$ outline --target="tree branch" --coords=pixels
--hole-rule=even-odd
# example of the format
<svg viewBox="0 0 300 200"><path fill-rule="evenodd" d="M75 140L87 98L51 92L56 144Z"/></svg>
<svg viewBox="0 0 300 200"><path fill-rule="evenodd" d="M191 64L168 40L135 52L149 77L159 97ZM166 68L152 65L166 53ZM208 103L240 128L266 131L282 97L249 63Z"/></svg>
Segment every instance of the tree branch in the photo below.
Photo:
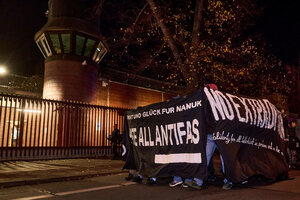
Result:
<svg viewBox="0 0 300 200"><path fill-rule="evenodd" d="M176 62L184 78L186 79L189 77L187 72L183 64L183 62L180 56L180 54L173 39L169 30L165 24L164 25L163 20L159 11L158 8L153 0L147 0L154 15L160 28L163 33L164 37L164 39L168 44L174 56Z"/></svg>
<svg viewBox="0 0 300 200"><path fill-rule="evenodd" d="M165 41L157 51L156 51L154 56L153 57L149 57L140 64L140 66L136 67L135 66L136 70L133 72L138 73L149 66L156 57L159 56L160 52L162 51L164 46L165 46Z"/></svg>
<svg viewBox="0 0 300 200"><path fill-rule="evenodd" d="M147 7L148 5L148 3L146 3L137 16L135 20L132 25L127 28L127 31L125 31L124 35L122 39L122 40L126 42L125 44L126 44L124 49L122 53L121 52L121 57L125 52L126 51L127 51L129 45L132 38L133 33L136 25L141 15ZM127 35L130 34L129 36Z"/></svg>
<svg viewBox="0 0 300 200"><path fill-rule="evenodd" d="M199 40L201 24L202 20L203 8L204 0L196 0L196 6L195 10L194 19L192 35L192 45L190 45L194 48L199 44Z"/></svg>

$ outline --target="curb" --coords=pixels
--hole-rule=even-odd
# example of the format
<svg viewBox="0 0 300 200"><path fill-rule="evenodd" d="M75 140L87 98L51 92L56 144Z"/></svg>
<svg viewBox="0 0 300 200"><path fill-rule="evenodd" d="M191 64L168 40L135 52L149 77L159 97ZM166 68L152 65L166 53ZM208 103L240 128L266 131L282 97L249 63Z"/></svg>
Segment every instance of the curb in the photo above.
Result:
<svg viewBox="0 0 300 200"><path fill-rule="evenodd" d="M96 177L101 176L105 176L117 174L129 173L126 171L118 171L120 172L116 172L98 173L94 174L80 175L64 177L58 177L42 179L26 180L18 181L4 182L0 183L0 188L6 188L19 186L30 185L40 184L47 183L58 182L76 180L80 180L82 179Z"/></svg>

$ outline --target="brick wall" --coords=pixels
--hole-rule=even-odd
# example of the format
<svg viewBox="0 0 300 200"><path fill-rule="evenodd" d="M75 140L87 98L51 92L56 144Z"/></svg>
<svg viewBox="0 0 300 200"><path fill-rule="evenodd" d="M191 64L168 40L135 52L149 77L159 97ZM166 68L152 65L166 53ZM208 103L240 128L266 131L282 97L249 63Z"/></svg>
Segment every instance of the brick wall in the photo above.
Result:
<svg viewBox="0 0 300 200"><path fill-rule="evenodd" d="M165 101L176 95L155 90L125 84L111 81L104 82L104 85L102 80L98 80L97 105L103 105L116 107L131 108L136 108L140 106L145 106L150 104ZM105 86L105 82L108 84Z"/></svg>
<svg viewBox="0 0 300 200"><path fill-rule="evenodd" d="M72 100L90 103L96 103L95 96L97 88L96 86L97 76L97 68L90 64L84 65L83 66L81 62L73 60L53 60L45 63L44 85L43 94L43 98L47 99L64 100Z"/></svg>

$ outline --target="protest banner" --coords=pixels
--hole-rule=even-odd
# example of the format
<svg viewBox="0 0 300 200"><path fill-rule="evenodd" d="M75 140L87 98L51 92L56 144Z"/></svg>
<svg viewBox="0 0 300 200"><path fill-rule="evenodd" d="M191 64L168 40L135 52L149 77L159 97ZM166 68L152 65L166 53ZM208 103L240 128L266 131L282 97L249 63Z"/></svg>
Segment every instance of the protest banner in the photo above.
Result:
<svg viewBox="0 0 300 200"><path fill-rule="evenodd" d="M137 169L141 174L152 177L181 176L187 178L197 177L203 179L207 176L206 145L207 134L211 134L224 161L225 169L225 175L228 180L234 182L241 182L255 175L263 175L267 178L274 180L287 177L287 166L285 158L284 134L281 115L274 105L265 99L249 98L233 95L208 88L204 88L190 95L183 97L174 98L169 101L155 104L128 111L125 118L125 132L127 157L124 169Z"/></svg>
<svg viewBox="0 0 300 200"><path fill-rule="evenodd" d="M287 172L288 168L285 157L284 133L281 113L277 110L275 106L266 99L249 98L233 95L215 90L204 88L204 91L207 97L203 103L207 110L206 115L208 133L212 135L219 151L223 158L225 169L225 175L227 179L233 182L241 182L255 175L261 175L273 180L279 179L287 177Z"/></svg>
<svg viewBox="0 0 300 200"><path fill-rule="evenodd" d="M154 177L166 177L176 175L184 177L193 177L204 178L207 173L206 164L205 149L206 134L204 112L202 103L204 96L204 91L198 91L190 96L174 98L172 100L155 104L129 111L126 114L125 126L127 131L125 135L130 143L126 145L128 153L125 168L136 168L141 174Z"/></svg>

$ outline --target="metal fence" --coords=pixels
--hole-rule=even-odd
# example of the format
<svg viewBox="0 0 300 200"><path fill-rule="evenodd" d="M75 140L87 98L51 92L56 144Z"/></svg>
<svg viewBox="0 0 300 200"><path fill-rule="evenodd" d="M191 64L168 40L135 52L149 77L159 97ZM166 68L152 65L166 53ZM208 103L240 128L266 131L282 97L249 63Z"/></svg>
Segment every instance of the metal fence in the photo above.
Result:
<svg viewBox="0 0 300 200"><path fill-rule="evenodd" d="M107 139L116 124L122 133L123 127L125 109L91 105L82 103L57 101L34 98L0 94L0 160L16 160L39 159L69 158L84 157L89 157L108 156L111 152L110 143Z"/></svg>

